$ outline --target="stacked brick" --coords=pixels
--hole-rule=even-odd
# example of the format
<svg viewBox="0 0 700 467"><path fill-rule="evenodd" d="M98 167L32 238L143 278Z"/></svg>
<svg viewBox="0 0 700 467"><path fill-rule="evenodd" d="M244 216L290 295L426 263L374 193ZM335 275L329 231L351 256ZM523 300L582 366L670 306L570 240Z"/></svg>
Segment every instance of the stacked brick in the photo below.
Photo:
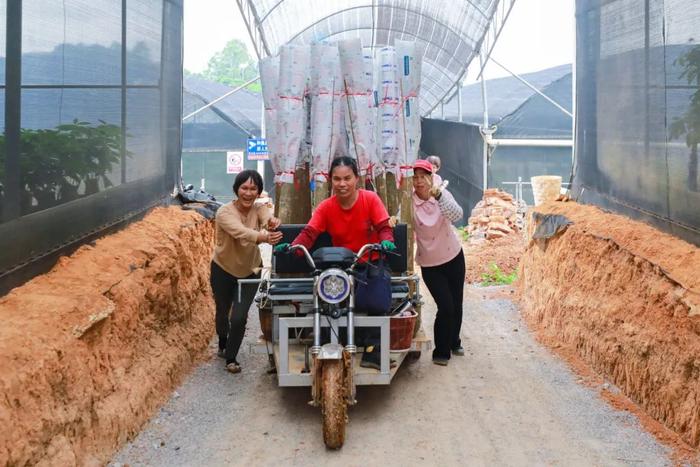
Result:
<svg viewBox="0 0 700 467"><path fill-rule="evenodd" d="M491 240L504 237L513 233L520 231L522 227L522 220L518 212L518 207L512 195L498 189L486 189L482 200L478 202L472 211L468 221L468 225L466 229L469 234L470 239L477 240L482 239Z"/></svg>

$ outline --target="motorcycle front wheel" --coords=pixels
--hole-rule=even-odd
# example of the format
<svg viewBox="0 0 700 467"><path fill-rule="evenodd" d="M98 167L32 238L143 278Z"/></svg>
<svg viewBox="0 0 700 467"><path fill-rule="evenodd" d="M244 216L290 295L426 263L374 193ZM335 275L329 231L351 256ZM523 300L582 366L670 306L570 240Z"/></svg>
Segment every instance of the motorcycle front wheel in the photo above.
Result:
<svg viewBox="0 0 700 467"><path fill-rule="evenodd" d="M343 360L325 360L322 367L321 390L321 404L324 444L331 449L338 449L342 447L344 443L346 422L347 422L347 400L345 392Z"/></svg>

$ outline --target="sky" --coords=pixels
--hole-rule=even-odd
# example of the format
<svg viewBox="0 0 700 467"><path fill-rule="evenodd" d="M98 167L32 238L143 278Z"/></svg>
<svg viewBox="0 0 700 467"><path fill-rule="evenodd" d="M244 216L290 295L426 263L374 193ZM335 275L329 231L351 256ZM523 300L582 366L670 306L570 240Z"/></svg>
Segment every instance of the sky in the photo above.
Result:
<svg viewBox="0 0 700 467"><path fill-rule="evenodd" d="M515 73L526 73L572 62L574 58L574 0L517 0L506 25L493 53L494 58ZM235 0L184 0L184 64L187 71L200 72L204 70L210 57L225 46L228 41L234 38L242 39L248 46L252 57L254 52L243 20ZM488 64L485 76L491 78L505 76L509 74L493 64ZM475 67L471 67L467 75L466 83L473 82L476 77Z"/></svg>

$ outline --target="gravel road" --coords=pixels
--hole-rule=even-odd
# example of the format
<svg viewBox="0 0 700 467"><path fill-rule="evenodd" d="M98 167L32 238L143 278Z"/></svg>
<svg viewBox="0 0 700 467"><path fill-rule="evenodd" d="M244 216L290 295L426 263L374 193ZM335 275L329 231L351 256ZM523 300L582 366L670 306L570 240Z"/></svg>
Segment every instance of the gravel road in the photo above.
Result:
<svg viewBox="0 0 700 467"><path fill-rule="evenodd" d="M188 466L259 465L551 465L555 466L628 465L670 465L669 451L644 431L631 414L614 410L599 397L597 390L577 383L578 377L560 360L535 341L520 318L516 307L501 290L467 287L462 333L466 356L453 358L447 367L434 366L426 353L416 363L404 364L389 387L358 387L358 404L350 409L345 446L339 451L326 450L322 440L319 410L307 405L308 388L277 388L275 376L267 374L266 356L249 354L246 342L241 357L243 373L234 376L224 371L224 362L214 356L215 346L211 345L212 358L197 368L135 439L117 454L110 465ZM253 340L259 333L256 314L252 312L246 340ZM425 322L432 325L434 306L429 297L424 312Z"/></svg>

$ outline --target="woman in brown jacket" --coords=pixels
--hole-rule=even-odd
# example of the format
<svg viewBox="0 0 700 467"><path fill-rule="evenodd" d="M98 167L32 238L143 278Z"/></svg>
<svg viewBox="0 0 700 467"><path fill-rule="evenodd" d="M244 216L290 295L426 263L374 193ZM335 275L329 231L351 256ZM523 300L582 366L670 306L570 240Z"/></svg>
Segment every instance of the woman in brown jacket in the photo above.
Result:
<svg viewBox="0 0 700 467"><path fill-rule="evenodd" d="M262 243L276 244L282 237L282 233L275 231L281 222L274 217L267 205L256 205L255 201L263 190L263 182L259 172L252 170L244 170L236 176L233 186L233 191L237 199L219 208L216 215L216 244L212 260L210 281L216 305L216 330L219 340L219 356L226 358L226 369L234 374L240 372L241 368L236 359L244 335L248 312L256 292L255 287L247 286L241 290L241 302L237 301L238 295L239 279L259 277L262 264L262 260L258 245Z"/></svg>

